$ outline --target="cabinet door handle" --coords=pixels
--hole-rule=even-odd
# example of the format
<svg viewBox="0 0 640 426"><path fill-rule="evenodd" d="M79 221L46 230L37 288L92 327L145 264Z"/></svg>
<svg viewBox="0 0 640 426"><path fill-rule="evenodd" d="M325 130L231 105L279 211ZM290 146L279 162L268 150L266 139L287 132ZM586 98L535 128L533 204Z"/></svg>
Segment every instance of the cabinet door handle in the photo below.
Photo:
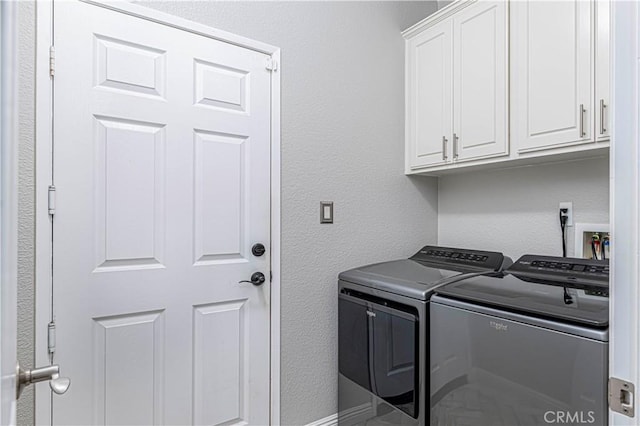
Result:
<svg viewBox="0 0 640 426"><path fill-rule="evenodd" d="M447 160L446 149L447 140L445 136L443 136L442 139L442 158L445 162Z"/></svg>
<svg viewBox="0 0 640 426"><path fill-rule="evenodd" d="M586 136L586 134L584 128L584 117L585 113L584 104L580 104L580 136L581 138Z"/></svg>
<svg viewBox="0 0 640 426"><path fill-rule="evenodd" d="M459 139L455 132L454 134L453 132L453 158L456 159L458 158L458 141Z"/></svg>
<svg viewBox="0 0 640 426"><path fill-rule="evenodd" d="M605 104L604 99L600 99L600 134L603 135L605 134L607 130L606 130L604 122L605 122L605 110L607 106Z"/></svg>

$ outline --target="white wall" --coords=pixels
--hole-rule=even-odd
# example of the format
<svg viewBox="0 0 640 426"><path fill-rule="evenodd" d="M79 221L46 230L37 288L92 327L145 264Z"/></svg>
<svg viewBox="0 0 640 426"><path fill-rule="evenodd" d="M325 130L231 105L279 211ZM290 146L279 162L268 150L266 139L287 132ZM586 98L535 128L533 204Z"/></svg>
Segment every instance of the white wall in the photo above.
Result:
<svg viewBox="0 0 640 426"><path fill-rule="evenodd" d="M559 202L573 201L574 222L593 223L609 223L609 170L608 157L594 159L511 169L459 174L441 178L439 182L438 225L438 241L440 245L465 246L501 251L515 259L526 253L552 255L562 255L558 212ZM573 255L574 245L573 228L568 228L568 256Z"/></svg>
<svg viewBox="0 0 640 426"><path fill-rule="evenodd" d="M400 32L436 10L436 2L192 2L147 2L143 5L282 47L282 288L282 424L302 425L335 413L337 409L337 275L340 271L366 263L409 256L422 245L436 242L437 204L437 182L427 178L408 178L403 175L404 105L404 47ZM20 50L22 59L21 91L25 94L20 126L24 136L21 143L21 277L21 356L26 364L33 364L33 202L34 198L33 153L33 12L24 15L25 32ZM319 225L319 200L335 201L335 224ZM33 423L32 400L23 398L20 403L20 425Z"/></svg>

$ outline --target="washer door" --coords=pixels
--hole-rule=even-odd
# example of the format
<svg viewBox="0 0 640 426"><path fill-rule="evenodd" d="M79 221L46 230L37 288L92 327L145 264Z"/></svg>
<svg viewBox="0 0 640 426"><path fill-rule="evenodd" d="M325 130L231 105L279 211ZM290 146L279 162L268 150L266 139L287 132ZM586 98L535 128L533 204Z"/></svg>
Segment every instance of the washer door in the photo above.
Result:
<svg viewBox="0 0 640 426"><path fill-rule="evenodd" d="M345 289L339 296L339 369L341 374L363 387L414 418L418 416L418 331L418 315L413 308L351 290Z"/></svg>

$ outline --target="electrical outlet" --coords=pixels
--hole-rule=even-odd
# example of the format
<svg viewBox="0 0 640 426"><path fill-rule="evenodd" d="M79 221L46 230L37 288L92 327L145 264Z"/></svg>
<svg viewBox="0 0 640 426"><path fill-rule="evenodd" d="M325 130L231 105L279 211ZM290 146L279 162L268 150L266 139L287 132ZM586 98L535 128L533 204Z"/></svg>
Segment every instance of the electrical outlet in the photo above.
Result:
<svg viewBox="0 0 640 426"><path fill-rule="evenodd" d="M567 209L567 219L566 226L573 226L573 209L572 202L560 202L559 205L559 209Z"/></svg>

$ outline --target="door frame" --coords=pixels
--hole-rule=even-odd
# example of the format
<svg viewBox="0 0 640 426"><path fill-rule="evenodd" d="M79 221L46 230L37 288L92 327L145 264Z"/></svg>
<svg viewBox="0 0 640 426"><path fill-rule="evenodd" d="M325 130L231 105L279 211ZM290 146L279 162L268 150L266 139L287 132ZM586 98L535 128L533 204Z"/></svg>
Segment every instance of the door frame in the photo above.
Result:
<svg viewBox="0 0 640 426"><path fill-rule="evenodd" d="M0 7L0 203L0 335L1 339L0 352L0 424L14 425L16 421L16 398L17 328L17 199L18 189L17 185L18 115L17 57L18 45L17 5L12 2L1 2Z"/></svg>
<svg viewBox="0 0 640 426"><path fill-rule="evenodd" d="M178 29L266 54L276 62L277 67L271 74L271 174L270 178L271 200L270 212L271 226L271 271L272 275L270 299L270 424L280 425L280 348L281 206L280 102L281 98L280 65L280 49L276 47L158 11L124 1L80 0L87 3ZM36 91L36 151L36 222L35 255L36 259L35 284L35 351L36 365L46 365L50 363L48 352L48 324L51 320L52 312L51 261L52 256L51 237L51 225L48 209L48 188L52 179L53 81L50 77L50 48L53 44L53 0L42 0L37 2ZM48 386L36 387L35 424L51 424L51 400Z"/></svg>
<svg viewBox="0 0 640 426"><path fill-rule="evenodd" d="M638 115L640 111L640 34L638 27L640 20L640 6L637 2L612 1L610 23L612 40L611 69L612 85L611 98L613 122L610 149L610 221L614 245L611 258L611 275L610 312L609 375L632 383L637 387L634 396L635 417L631 418L609 410L609 421L611 425L630 426L638 424L640 401L638 394L640 387L640 328L638 324L640 317L640 242L640 210L638 206L640 199L640 132Z"/></svg>

